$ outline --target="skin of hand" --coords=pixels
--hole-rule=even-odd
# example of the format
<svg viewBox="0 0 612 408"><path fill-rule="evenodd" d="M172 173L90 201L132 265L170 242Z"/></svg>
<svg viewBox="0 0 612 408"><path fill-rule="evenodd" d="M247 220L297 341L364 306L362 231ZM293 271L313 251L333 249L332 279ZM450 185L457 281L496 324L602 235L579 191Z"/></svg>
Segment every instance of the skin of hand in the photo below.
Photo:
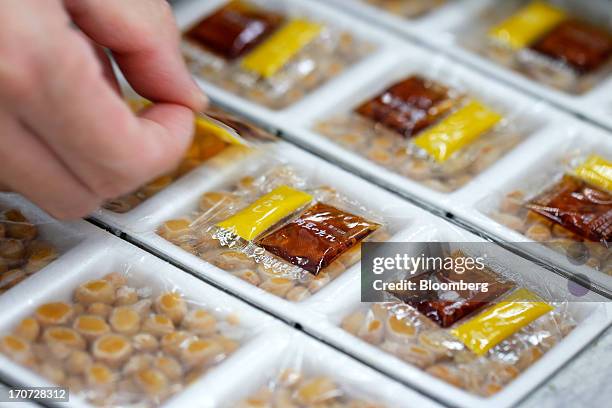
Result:
<svg viewBox="0 0 612 408"><path fill-rule="evenodd" d="M191 78L179 51L179 35L170 6L162 0L4 0L0 20L0 159L0 188L19 192L57 218L72 219L87 215L105 200L130 192L145 182L175 168L190 143L193 131L193 112L205 109L207 98ZM155 102L153 106L135 116L123 100L104 48L110 50L125 78L140 95Z"/></svg>

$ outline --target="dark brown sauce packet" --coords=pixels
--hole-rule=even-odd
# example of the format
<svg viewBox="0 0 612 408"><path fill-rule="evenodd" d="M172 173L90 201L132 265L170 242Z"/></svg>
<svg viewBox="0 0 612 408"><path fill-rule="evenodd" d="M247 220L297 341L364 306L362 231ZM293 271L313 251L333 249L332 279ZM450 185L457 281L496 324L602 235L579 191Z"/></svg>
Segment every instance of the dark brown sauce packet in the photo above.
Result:
<svg viewBox="0 0 612 408"><path fill-rule="evenodd" d="M612 195L590 184L569 175L565 175L562 180L549 189L527 203L526 208L543 217L575 233L584 239L608 245L612 234Z"/></svg>
<svg viewBox="0 0 612 408"><path fill-rule="evenodd" d="M186 33L187 37L224 58L229 60L239 58L259 44L278 28L284 19L281 15L261 9L255 6L239 0L235 0L222 7L198 23Z"/></svg>
<svg viewBox="0 0 612 408"><path fill-rule="evenodd" d="M395 131L405 137L411 137L435 122L453 106L455 101L450 97L448 88L435 82L419 76L412 76L395 84L377 96L358 107L355 111L359 114L385 126Z"/></svg>
<svg viewBox="0 0 612 408"><path fill-rule="evenodd" d="M343 253L357 244L378 228L378 224L369 221L359 216L348 213L326 204L318 203L303 212L300 216L281 227L267 234L258 240L257 244L274 254L316 275L324 269Z"/></svg>

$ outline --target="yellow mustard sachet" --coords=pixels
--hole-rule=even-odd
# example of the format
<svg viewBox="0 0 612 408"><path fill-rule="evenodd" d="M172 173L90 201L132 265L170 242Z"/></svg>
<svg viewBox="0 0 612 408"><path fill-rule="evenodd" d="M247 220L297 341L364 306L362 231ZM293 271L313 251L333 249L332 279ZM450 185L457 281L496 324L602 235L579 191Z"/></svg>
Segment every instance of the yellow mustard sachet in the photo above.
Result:
<svg viewBox="0 0 612 408"><path fill-rule="evenodd" d="M609 192L612 192L612 163L599 155L590 155L586 161L574 169L574 174L579 178L587 182L603 189Z"/></svg>
<svg viewBox="0 0 612 408"><path fill-rule="evenodd" d="M472 142L488 130L494 126L502 119L501 115L475 100L471 101L438 123L420 133L414 140L415 144L426 152L438 162L444 162L456 152Z"/></svg>
<svg viewBox="0 0 612 408"><path fill-rule="evenodd" d="M243 139L236 131L223 123L204 114L196 115L195 128L196 126L196 134L212 134L228 144L248 146L248 142Z"/></svg>
<svg viewBox="0 0 612 408"><path fill-rule="evenodd" d="M451 330L452 334L460 340L472 351L479 356L484 354L490 349L539 317L553 310L552 306L545 302L536 294L526 289L522 288L514 292L506 298L468 321Z"/></svg>
<svg viewBox="0 0 612 408"><path fill-rule="evenodd" d="M259 235L312 200L314 198L309 194L284 185L278 187L269 193L262 196L244 209L227 219L218 223L217 226L230 231L249 242L254 239Z"/></svg>
<svg viewBox="0 0 612 408"><path fill-rule="evenodd" d="M521 9L510 17L494 27L489 32L489 36L495 41L515 50L526 47L543 35L567 17L566 13L562 10L547 3L539 1L534 1Z"/></svg>
<svg viewBox="0 0 612 408"><path fill-rule="evenodd" d="M308 44L317 37L322 29L322 25L302 19L295 19L286 24L265 41L246 56L242 61L242 67L247 70L254 72L264 78L268 78L274 75L279 70Z"/></svg>
<svg viewBox="0 0 612 408"><path fill-rule="evenodd" d="M196 114L195 127L195 132L196 138L199 136L212 135L229 144L240 145L248 145L248 143L233 129L219 121L216 120L202 113L197 115ZM154 104L148 100L140 98L138 99L132 98L127 101L128 105L132 111L137 112Z"/></svg>

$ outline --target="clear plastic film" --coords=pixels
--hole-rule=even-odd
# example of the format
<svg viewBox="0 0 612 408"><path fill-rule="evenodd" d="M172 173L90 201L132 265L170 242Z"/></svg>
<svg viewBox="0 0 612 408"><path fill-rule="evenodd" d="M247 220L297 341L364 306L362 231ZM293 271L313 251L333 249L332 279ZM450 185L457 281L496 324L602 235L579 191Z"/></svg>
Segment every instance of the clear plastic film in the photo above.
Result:
<svg viewBox="0 0 612 408"><path fill-rule="evenodd" d="M274 140L274 136L257 126L241 118L227 112L215 106L210 106L206 111L196 116L194 137L192 143L181 162L174 171L158 177L132 192L108 201L104 205L105 209L120 214L128 212L190 172L205 164L221 167L238 159L248 153L253 146L268 141ZM128 101L134 110L138 111L146 107L148 102L131 96Z"/></svg>
<svg viewBox="0 0 612 408"><path fill-rule="evenodd" d="M232 0L197 22L185 32L183 40L183 52L192 71L203 78L231 92L273 109L282 109L301 99L305 94L334 77L372 51L373 46L342 29L318 20L316 16L307 15L282 2L267 2L255 0Z"/></svg>
<svg viewBox="0 0 612 408"><path fill-rule="evenodd" d="M79 240L77 232L64 227L23 198L15 194L0 194L0 295L4 293L27 278L45 267L74 245Z"/></svg>
<svg viewBox="0 0 612 408"><path fill-rule="evenodd" d="M0 352L10 359L55 384L69 389L71 398L75 397L97 406L157 406L203 377L249 341L253 327L247 328L249 316L234 308L235 304L215 298L210 289L195 292L193 288L184 286L191 277L179 276L166 264L149 256L139 257L121 247L113 247L110 242L103 242L108 253L98 253L91 256L95 261L53 293L44 296L44 301L34 302L31 311L9 325L0 335ZM201 297L193 295L201 292Z"/></svg>
<svg viewBox="0 0 612 408"><path fill-rule="evenodd" d="M357 200L348 197L336 190L337 186L314 183L312 178L265 152L258 158L252 158L255 167L224 189L203 192L196 210L177 219L168 220L158 227L157 233L177 246L266 291L292 301L300 301L315 293L360 260L361 243L365 241L385 241L394 233L391 218L383 211L377 212L363 206Z"/></svg>
<svg viewBox="0 0 612 408"><path fill-rule="evenodd" d="M339 383L340 378L336 379L328 376L304 372L299 370L301 363L297 362L293 366L289 366L270 378L267 383L246 399L238 403L237 407L244 408L251 408L263 406L281 406L312 407L316 407L323 403L331 404L335 407L383 407L384 405L376 404L375 401L359 398L351 394L351 389Z"/></svg>
<svg viewBox="0 0 612 408"><path fill-rule="evenodd" d="M553 288L546 285L535 286L522 276L523 270L514 270L512 265L503 264L489 253L482 270L475 267L431 269L411 278L418 281L426 279L432 282L457 282L488 283L488 291L440 289L436 292L411 292L410 296L401 291L388 291L387 302L363 303L348 313L343 314L340 324L343 329L364 341L450 384L480 396L491 396L500 391L571 332L576 324L567 302L551 295ZM465 243L450 243L443 251L451 259L482 256L482 253L472 253L478 246Z"/></svg>
<svg viewBox="0 0 612 408"><path fill-rule="evenodd" d="M580 2L560 0L542 1L510 1L494 5L484 10L480 16L467 27L457 33L458 39L468 47L503 65L518 71L540 82L564 91L577 94L585 93L608 75L612 69L612 27L610 23L610 7L606 1L594 1L586 5Z"/></svg>
<svg viewBox="0 0 612 408"><path fill-rule="evenodd" d="M488 197L479 206L494 220L524 235L528 238L543 243L566 256L575 264L585 264L608 275L612 275L612 259L610 255L610 244L612 233L612 193L610 189L612 163L610 152L606 149L571 146L550 161L543 170L539 171L537 176L526 179L506 190Z"/></svg>
<svg viewBox="0 0 612 408"><path fill-rule="evenodd" d="M251 408L260 407L285 407L308 408L320 407L373 408L414 406L434 406L430 402L407 389L385 378L353 360L297 332L283 332L283 336L273 333L265 344L267 362L254 362L253 374L234 391L228 401L222 401L221 407Z"/></svg>
<svg viewBox="0 0 612 408"><path fill-rule="evenodd" d="M446 0L362 0L366 3L382 9L386 11L403 17L412 18L421 16L437 8L446 3Z"/></svg>
<svg viewBox="0 0 612 408"><path fill-rule="evenodd" d="M369 91L364 99L350 110L322 120L315 125L315 130L335 142L394 172L419 182L437 191L451 192L466 184L533 131L533 123L521 117L526 106L506 106L488 95L473 93L463 81L439 66L432 70L430 66L426 75L416 72L395 76L392 82L385 81L384 87L376 93Z"/></svg>

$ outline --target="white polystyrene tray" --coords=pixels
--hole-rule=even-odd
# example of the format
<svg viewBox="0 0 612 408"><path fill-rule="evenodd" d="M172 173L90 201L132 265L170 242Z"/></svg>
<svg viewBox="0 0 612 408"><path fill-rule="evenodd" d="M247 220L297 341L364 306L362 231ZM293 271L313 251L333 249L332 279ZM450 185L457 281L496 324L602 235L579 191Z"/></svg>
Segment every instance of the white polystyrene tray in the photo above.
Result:
<svg viewBox="0 0 612 408"><path fill-rule="evenodd" d="M557 160L561 155L577 148L585 155L592 153L598 153L608 157L612 154L612 139L607 133L594 126L578 122L561 123L551 128L548 132L549 143L535 146L528 156L526 155L519 166L512 162L508 162L497 170L496 182L486 185L474 192L464 204L455 208L454 214L458 217L479 229L505 242L518 243L524 243L535 242L522 234L499 223L486 214L498 208L499 200L505 194L517 189L523 188L540 175L546 174L552 169L559 167ZM572 273L584 275L594 284L604 288L612 294L612 277L586 266L577 266L573 264L564 256L546 246L534 243L528 247L537 258L558 266ZM545 188L551 181L541 180L541 189Z"/></svg>
<svg viewBox="0 0 612 408"><path fill-rule="evenodd" d="M133 239L154 252L170 258L196 274L223 287L229 291L290 322L298 322L304 318L303 306L315 300L325 292L347 280L359 272L359 264L354 265L307 300L295 303L280 298L254 286L227 272L176 246L155 233L156 229L167 220L188 215L197 208L198 198L206 191L222 189L233 184L243 177L266 165L266 158L275 157L281 159L307 177L310 185L330 185L345 196L356 201L376 215L390 217L392 224L388 226L394 234L392 240L402 240L414 233L412 226L417 219L432 216L424 211L407 203L399 197L342 170L304 151L285 142L270 145L266 153L257 153L234 164L214 172L199 172L197 177L181 180L174 185L151 198L150 208L156 208L145 217L123 225L123 230Z"/></svg>
<svg viewBox="0 0 612 408"><path fill-rule="evenodd" d="M452 2L420 18L406 19L355 0L333 0L324 2L349 11L353 14L374 24L394 31L405 37L422 43L434 49L438 49L479 70L502 81L517 87L535 97L545 99L558 106L612 129L612 76L599 83L591 90L581 95L573 95L542 84L465 48L461 44L459 32L464 28L475 22L480 12L495 4L495 0L469 0ZM605 2L601 2L603 7L608 7Z"/></svg>
<svg viewBox="0 0 612 408"><path fill-rule="evenodd" d="M342 319L360 305L361 277L356 275L350 282L329 292L316 303L311 304L313 318L304 323L305 331L343 350L384 373L437 399L454 406L474 408L496 407L497 408L510 407L525 397L585 347L612 322L612 305L608 302L598 302L604 298L591 292L577 299L596 300L591 302L572 303L578 325L571 333L538 361L520 375L500 392L491 398L484 398L469 393L432 376L421 370L353 336L339 327ZM567 287L566 280L522 258L508 253L508 270L518 273L522 276L526 285L541 285L543 278L550 286L550 293L554 293L555 288ZM427 228L411 238L415 242L483 242L479 238L438 219L437 221L427 220Z"/></svg>
<svg viewBox="0 0 612 408"><path fill-rule="evenodd" d="M323 3L331 5L341 10L346 11L373 24L419 40L425 33L438 36L449 36L449 29L464 21L467 15L473 15L482 8L483 4L482 0L450 0L445 4L421 16L408 18L392 13L361 0L317 0Z"/></svg>
<svg viewBox="0 0 612 408"><path fill-rule="evenodd" d="M367 76L372 66L383 61L386 56L393 53L401 41L393 36L388 34L346 14L315 1L283 0L284 4L298 14L309 16L322 21L329 22L330 25L348 30L359 38L373 44L377 47L373 52L350 68L310 92L302 99L282 110L275 111L231 93L199 77L195 79L210 97L224 105L228 105L246 115L268 123L276 124L279 118L289 115L299 115L305 110L309 103L320 101L318 95L321 90L338 87L338 82L348 77L356 81ZM178 24L183 30L228 0L201 1L197 0L185 0L175 5L174 9Z"/></svg>
<svg viewBox="0 0 612 408"><path fill-rule="evenodd" d="M337 87L320 91L320 101L311 104L299 115L284 118L278 124L283 137L347 168L373 181L429 206L450 212L458 205L466 201L486 183L498 180L499 168L511 163L522 162L524 157L529 157L534 147L552 142L547 131L551 124L561 121L566 116L551 109L545 104L536 102L520 93L482 77L472 71L454 64L449 59L406 44L379 64L373 64L369 75L364 77L358 82L340 82ZM456 83L472 95L510 112L519 111L513 121L520 125L530 124L532 129L521 142L464 186L450 193L438 192L418 182L391 171L339 145L315 131L313 127L317 122L353 108L388 85L413 73L428 76L450 85Z"/></svg>
<svg viewBox="0 0 612 408"><path fill-rule="evenodd" d="M202 303L203 307L209 308L222 315L235 314L240 318L240 324L246 335L244 344L234 353L218 366L213 368L183 391L167 401L163 406L170 407L184 407L196 398L200 407L212 407L219 379L212 374L225 364L231 364L235 359L244 364L244 357L252 354L250 350L254 345L254 339L264 331L282 324L277 321L237 299L214 288L160 259L137 248L132 245L109 234L100 232L88 242L79 247L79 251L59 260L48 267L45 274L35 275L0 299L0 307L3 312L0 318L0 333L7 333L23 318L32 314L35 308L46 302L70 299L73 290L80 284L91 279L97 279L111 272L129 269L129 281L137 286L152 288L154 293L161 290L177 289L190 301ZM47 380L0 354L0 375L11 384L26 386L53 386ZM61 406L80 407L89 407L80 397L72 395L69 403L57 403Z"/></svg>
<svg viewBox="0 0 612 408"><path fill-rule="evenodd" d="M415 35L423 42L442 51L475 68L506 83L511 84L536 97L545 99L558 106L594 121L612 130L612 74L589 91L580 95L573 95L542 84L474 52L463 47L458 33L464 28L473 24L478 15L478 11L495 4L495 0L482 0L480 4L481 8L470 10L464 13L460 11L456 14L457 18L451 24L438 28L430 27L420 30L415 30ZM599 1L603 7L609 7L609 3ZM443 29L444 34L431 35Z"/></svg>
<svg viewBox="0 0 612 408"><path fill-rule="evenodd" d="M87 222L83 221L59 222L44 212L29 201L18 194L10 193L0 193L0 207L13 208L19 209L31 223L35 224L38 228L39 238L52 244L58 251L58 258L46 266L12 288L3 295L0 295L0 299L11 291L21 286L26 285L30 286L29 282L34 276L47 274L47 270L64 258L71 258L80 251L81 246L87 243L94 238L99 230Z"/></svg>
<svg viewBox="0 0 612 408"><path fill-rule="evenodd" d="M433 408L441 406L420 394L385 377L372 369L300 332L284 327L266 333L255 340L257 346L250 349L250 354L242 361L235 360L221 368L213 374L219 379L215 395L219 398L214 402L217 407L230 407L253 394L271 378L276 377L282 369L289 368L301 370L310 375L325 375L345 387L356 397L362 397L390 408L416 407Z"/></svg>

